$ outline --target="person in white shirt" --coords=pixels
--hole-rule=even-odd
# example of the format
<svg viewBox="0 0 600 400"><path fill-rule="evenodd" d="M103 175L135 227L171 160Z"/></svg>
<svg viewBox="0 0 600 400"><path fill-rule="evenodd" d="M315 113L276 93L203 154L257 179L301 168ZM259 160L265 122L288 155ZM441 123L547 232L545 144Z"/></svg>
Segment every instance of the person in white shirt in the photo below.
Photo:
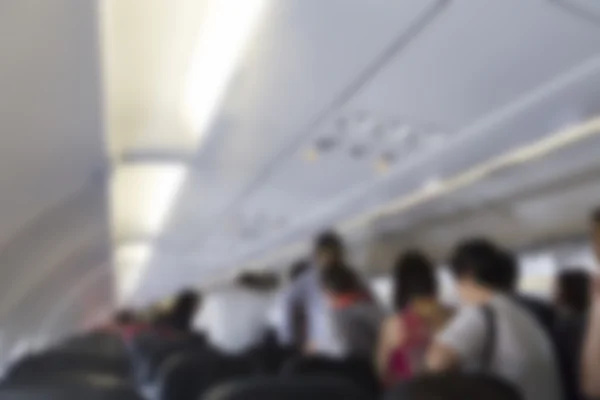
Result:
<svg viewBox="0 0 600 400"><path fill-rule="evenodd" d="M433 371L441 371L458 368L468 371L489 373L514 385L520 392L525 400L561 400L563 395L560 375L555 353L551 340L534 316L515 301L498 290L498 278L502 276L497 265L499 250L486 239L476 239L459 245L451 261L451 266L457 281L458 290L463 306L446 328L437 336L427 355L427 367Z"/></svg>

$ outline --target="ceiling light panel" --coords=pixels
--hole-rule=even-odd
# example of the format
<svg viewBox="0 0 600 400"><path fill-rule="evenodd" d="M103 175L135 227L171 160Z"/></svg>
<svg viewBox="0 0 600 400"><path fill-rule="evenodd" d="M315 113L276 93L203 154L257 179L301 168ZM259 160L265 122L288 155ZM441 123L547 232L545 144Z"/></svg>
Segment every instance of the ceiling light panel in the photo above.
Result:
<svg viewBox="0 0 600 400"><path fill-rule="evenodd" d="M115 241L133 240L154 238L162 229L184 181L187 170L183 164L173 163L156 164L140 164L122 165L115 169L112 180L112 222Z"/></svg>
<svg viewBox="0 0 600 400"><path fill-rule="evenodd" d="M191 140L197 143L202 139L216 112L221 103L231 78L249 43L256 26L263 15L268 0L209 0L207 4L197 37L186 81L183 108L183 119L187 125L186 131L192 135Z"/></svg>
<svg viewBox="0 0 600 400"><path fill-rule="evenodd" d="M127 301L130 296L135 292L141 280L144 271L151 259L153 251L152 246L147 242L134 242L117 246L115 250L114 257L115 270L117 286L117 294L118 302L122 303Z"/></svg>

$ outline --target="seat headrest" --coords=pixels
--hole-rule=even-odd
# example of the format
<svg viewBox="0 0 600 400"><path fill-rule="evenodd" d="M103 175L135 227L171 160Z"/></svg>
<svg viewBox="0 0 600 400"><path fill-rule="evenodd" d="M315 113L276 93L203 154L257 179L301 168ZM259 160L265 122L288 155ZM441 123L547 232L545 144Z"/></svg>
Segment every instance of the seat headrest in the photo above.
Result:
<svg viewBox="0 0 600 400"><path fill-rule="evenodd" d="M279 378L253 378L229 383L214 389L201 399L206 400L244 400L248 399L265 400L328 400L333 399L356 400L369 400L369 396L351 383L341 379L326 377L305 377L299 378L281 377Z"/></svg>
<svg viewBox="0 0 600 400"><path fill-rule="evenodd" d="M20 385L0 388L0 400L79 400L83 399L90 400L142 400L138 394L133 390L129 388L101 389L84 386L74 385L39 385L33 386Z"/></svg>
<svg viewBox="0 0 600 400"><path fill-rule="evenodd" d="M473 374L450 373L439 375L427 375L421 376L404 383L400 384L388 392L384 398L386 400L459 400L463 399L484 400L521 400L521 397L516 389L508 383L498 378L483 374Z"/></svg>

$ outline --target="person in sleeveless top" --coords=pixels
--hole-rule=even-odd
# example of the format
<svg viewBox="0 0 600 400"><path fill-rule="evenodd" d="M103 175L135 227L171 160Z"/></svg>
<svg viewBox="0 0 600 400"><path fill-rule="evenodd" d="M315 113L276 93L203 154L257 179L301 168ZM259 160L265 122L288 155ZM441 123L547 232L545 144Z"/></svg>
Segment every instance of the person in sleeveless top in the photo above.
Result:
<svg viewBox="0 0 600 400"><path fill-rule="evenodd" d="M410 378L421 371L423 366L426 352L434 335L443 328L451 316L451 311L438 300L438 288L434 266L427 257L418 251L408 251L399 257L395 265L393 273L394 285L394 314L386 319L382 325L376 355L376 365L379 376L384 385L390 386Z"/></svg>

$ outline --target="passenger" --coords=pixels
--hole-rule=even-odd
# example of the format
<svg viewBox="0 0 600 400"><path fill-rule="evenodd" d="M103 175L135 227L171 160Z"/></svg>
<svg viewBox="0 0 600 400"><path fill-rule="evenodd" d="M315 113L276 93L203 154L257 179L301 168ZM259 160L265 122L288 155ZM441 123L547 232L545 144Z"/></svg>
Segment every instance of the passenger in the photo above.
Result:
<svg viewBox="0 0 600 400"><path fill-rule="evenodd" d="M498 289L506 293L513 298L533 315L545 330L549 337L553 336L556 323L556 318L555 311L550 303L525 295L517 293L519 276L519 271L518 262L511 252L504 250L498 250L498 267L496 272L499 276L497 277Z"/></svg>
<svg viewBox="0 0 600 400"><path fill-rule="evenodd" d="M581 329L572 321L562 321L555 309L545 301L517 293L518 267L515 257L507 251L500 250L499 255L499 263L498 270L501 276L501 281L506 282L499 287L508 294L535 317L553 343L562 380L565 399L581 400L581 393L578 382L579 369L577 356L580 352L581 342Z"/></svg>
<svg viewBox="0 0 600 400"><path fill-rule="evenodd" d="M590 297L590 311L588 317L588 325L583 348L582 367L582 385L583 391L589 398L596 398L600 397L600 280L596 276L591 286ZM592 215L592 243L598 262L600 262L600 207Z"/></svg>
<svg viewBox="0 0 600 400"><path fill-rule="evenodd" d="M294 302L294 304L289 317L292 321L291 325L293 330L291 343L288 344L290 349L291 348L296 351L303 348L308 341L307 335L308 329L306 311L306 307L304 307L301 301ZM295 282L310 269L310 264L304 260L300 260L292 268L290 272L290 281Z"/></svg>
<svg viewBox="0 0 600 400"><path fill-rule="evenodd" d="M342 354L342 350L334 333L325 298L320 286L319 271L331 266L345 263L345 251L342 239L335 232L325 232L316 239L314 246L314 258L310 266L294 280L284 294L283 303L283 323L280 330L279 336L283 345L292 345L298 337L306 338L300 345L304 352L333 356L338 356ZM298 332L301 330L296 325L299 321L298 315L302 315L305 321L305 332Z"/></svg>
<svg viewBox="0 0 600 400"><path fill-rule="evenodd" d="M459 367L466 371L483 372L505 379L516 386L521 392L525 400L557 400L562 398L562 389L553 344L533 316L520 305L498 290L498 249L484 238L465 242L458 246L451 260L451 266L457 281L457 287L463 306L460 311L436 338L427 355L427 367L433 371L444 371Z"/></svg>
<svg viewBox="0 0 600 400"><path fill-rule="evenodd" d="M565 383L572 392L569 398L578 399L584 398L578 384L579 378L579 367L587 314L589 303L590 277L588 273L582 270L568 270L559 274L557 281L557 286L555 295L558 312L556 327L556 336L565 369L569 374L566 378Z"/></svg>
<svg viewBox="0 0 600 400"><path fill-rule="evenodd" d="M426 351L434 334L444 327L451 315L451 311L438 300L438 286L434 266L426 256L417 251L409 251L399 257L393 270L395 314L387 318L381 328L376 358L376 365L380 380L388 386L410 378L422 370Z"/></svg>
<svg viewBox="0 0 600 400"><path fill-rule="evenodd" d="M192 290L184 290L176 298L172 308L165 318L167 326L181 333L192 333L192 328L195 316L197 311L201 305L202 299L198 293Z"/></svg>
<svg viewBox="0 0 600 400"><path fill-rule="evenodd" d="M344 265L336 265L323 270L321 274L322 285L324 289L330 306L332 310L332 320L335 330L343 348L344 357L362 359L370 363L375 350L379 328L383 318L383 311L364 290L364 286L356 273Z"/></svg>
<svg viewBox="0 0 600 400"><path fill-rule="evenodd" d="M568 319L572 317L579 319L586 315L589 307L590 299L590 286L591 278L589 273L581 269L570 269L561 272L557 277L557 281L555 297L556 306L559 312L559 318Z"/></svg>
<svg viewBox="0 0 600 400"><path fill-rule="evenodd" d="M293 282L295 281L307 271L308 271L310 267L309 263L305 260L299 260L293 265L290 271L289 278L290 281Z"/></svg>
<svg viewBox="0 0 600 400"><path fill-rule="evenodd" d="M114 319L115 325L120 326L127 326L133 324L134 324L138 321L134 312L130 310L121 310L116 314Z"/></svg>

